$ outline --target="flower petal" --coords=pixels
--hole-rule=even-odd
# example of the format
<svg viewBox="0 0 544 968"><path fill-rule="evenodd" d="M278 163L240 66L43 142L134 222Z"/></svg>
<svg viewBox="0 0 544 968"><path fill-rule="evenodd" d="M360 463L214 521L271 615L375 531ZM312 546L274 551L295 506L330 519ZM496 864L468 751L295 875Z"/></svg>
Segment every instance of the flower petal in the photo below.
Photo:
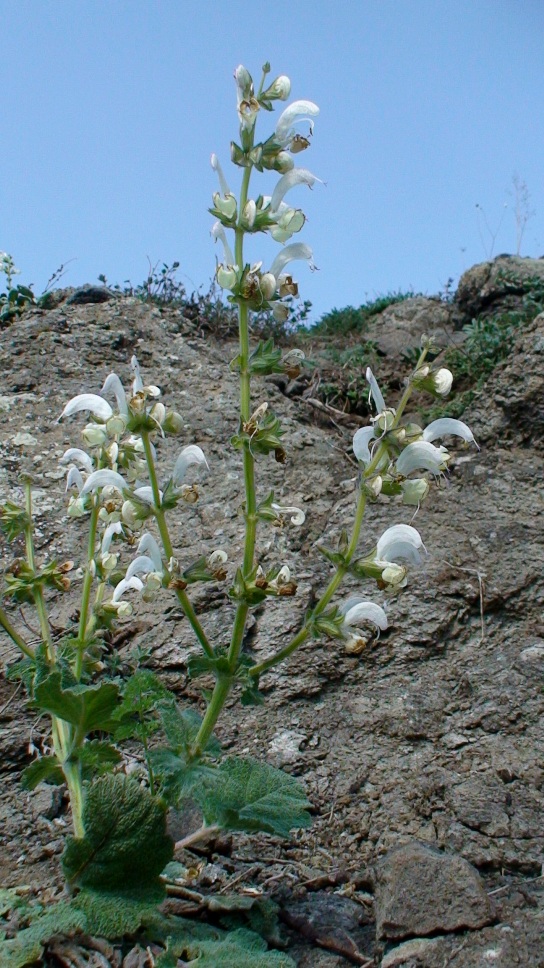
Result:
<svg viewBox="0 0 544 968"><path fill-rule="evenodd" d="M128 488L126 482L122 476L116 472L108 469L103 469L94 472L88 477L80 493L83 495L103 487L110 486L115 488L121 493Z"/></svg>
<svg viewBox="0 0 544 968"><path fill-rule="evenodd" d="M103 395L111 390L116 400L119 412L128 417L128 408L125 391L118 375L112 372L108 375L100 392Z"/></svg>
<svg viewBox="0 0 544 968"><path fill-rule="evenodd" d="M123 534L123 528L121 522L115 522L109 524L105 530L101 545L101 554L104 555L108 553L110 548L112 539L114 534Z"/></svg>
<svg viewBox="0 0 544 968"><path fill-rule="evenodd" d="M386 614L382 607L370 601L365 600L355 597L351 597L340 607L340 611L344 613L344 621L347 626L357 625L361 622L370 622L380 629L385 630L388 626L388 622Z"/></svg>
<svg viewBox="0 0 544 968"><path fill-rule="evenodd" d="M309 171L302 168L294 168L280 178L273 192L270 203L271 214L278 212L279 207L286 193L292 188L300 184L305 184L312 188L314 184L321 181Z"/></svg>
<svg viewBox="0 0 544 968"><path fill-rule="evenodd" d="M401 524L388 528L377 541L376 558L382 561L396 561L400 558L410 560L417 564L420 560L419 549L424 547L420 534L416 529L409 525Z"/></svg>
<svg viewBox="0 0 544 968"><path fill-rule="evenodd" d="M68 471L66 479L66 486L65 490L67 491L75 485L80 494L84 484L84 482L81 473L77 467L71 466Z"/></svg>
<svg viewBox="0 0 544 968"><path fill-rule="evenodd" d="M149 532L145 532L141 537L137 549L138 553L147 554L153 561L155 567L154 571L162 571L163 567L161 551L155 538Z"/></svg>
<svg viewBox="0 0 544 968"><path fill-rule="evenodd" d="M158 569L156 568L155 563L152 558L146 555L142 555L135 558L130 564L126 572L126 579L129 579L136 574L143 574L156 573ZM160 570L162 573L162 562Z"/></svg>
<svg viewBox="0 0 544 968"><path fill-rule="evenodd" d="M303 524L305 520L305 513L297 507L282 506L274 503L272 503L270 507L280 515L286 514L290 514L292 515L290 519L292 524L299 526Z"/></svg>
<svg viewBox="0 0 544 968"><path fill-rule="evenodd" d="M294 123L305 120L311 121L311 118L316 117L319 113L319 107L313 102L305 100L297 100L287 106L279 117L276 125L275 134L275 139L280 145L285 146L291 139L294 134L292 127Z"/></svg>
<svg viewBox="0 0 544 968"><path fill-rule="evenodd" d="M398 473L403 476L407 476L413 471L417 469L425 469L435 474L439 474L446 469L448 456L446 451L442 448L438 448L428 441L417 441L408 445L402 452L396 462L396 469Z"/></svg>
<svg viewBox="0 0 544 968"><path fill-rule="evenodd" d="M285 247L275 258L269 271L274 275L277 280L286 265L291 261L302 260L310 262L312 258L313 253L310 247L303 243L294 243Z"/></svg>
<svg viewBox="0 0 544 968"><path fill-rule="evenodd" d="M114 603L118 602L127 590L134 589L138 591L142 591L144 587L143 582L138 578L133 576L133 577L122 579L115 588L112 598L112 602Z"/></svg>
<svg viewBox="0 0 544 968"><path fill-rule="evenodd" d="M357 459L366 465L370 463L371 457L369 446L370 441L375 438L375 430L373 426L361 427L355 434L353 438L353 451Z"/></svg>
<svg viewBox="0 0 544 968"><path fill-rule="evenodd" d="M422 437L424 441L432 442L437 438L448 434L452 434L460 437L470 443L475 443L473 434L469 427L463 422L457 419L444 417L431 422L423 431Z"/></svg>
<svg viewBox="0 0 544 968"><path fill-rule="evenodd" d="M73 462L83 468L88 473L92 473L93 467L93 462L91 457L84 450L77 448L69 448L60 459L60 463L63 464Z"/></svg>
<svg viewBox="0 0 544 968"><path fill-rule="evenodd" d="M73 398L67 403L58 420L59 421L66 417L82 411L88 411L94 414L100 420L105 422L113 415L113 411L110 405L101 397L95 394L80 394Z"/></svg>
<svg viewBox="0 0 544 968"><path fill-rule="evenodd" d="M182 450L177 459L173 471L172 478L174 485L179 485L183 481L187 468L192 464L203 464L209 469L208 463L202 450L198 445L188 445Z"/></svg>
<svg viewBox="0 0 544 968"><path fill-rule="evenodd" d="M370 393L378 414L385 412L386 407L384 399L377 382L370 367L367 367L366 374L366 378L370 388Z"/></svg>

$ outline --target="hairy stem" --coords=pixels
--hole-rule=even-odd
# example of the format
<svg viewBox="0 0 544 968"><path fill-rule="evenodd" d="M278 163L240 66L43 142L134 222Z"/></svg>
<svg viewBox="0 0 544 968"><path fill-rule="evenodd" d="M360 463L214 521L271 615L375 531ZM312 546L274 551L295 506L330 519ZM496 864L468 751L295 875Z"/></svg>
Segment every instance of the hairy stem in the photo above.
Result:
<svg viewBox="0 0 544 968"><path fill-rule="evenodd" d="M164 511L161 507L160 494L151 444L148 431L141 431L141 437L143 444L150 480L155 508L155 516L165 555L169 559L174 556L173 548ZM183 589L176 589L176 595L184 613L206 655L210 658L214 658L214 651L197 617L193 607L187 595Z"/></svg>
<svg viewBox="0 0 544 968"><path fill-rule="evenodd" d="M0 625L9 636L17 647L20 649L27 658L34 659L34 653L30 647L12 625L4 609L0 605Z"/></svg>

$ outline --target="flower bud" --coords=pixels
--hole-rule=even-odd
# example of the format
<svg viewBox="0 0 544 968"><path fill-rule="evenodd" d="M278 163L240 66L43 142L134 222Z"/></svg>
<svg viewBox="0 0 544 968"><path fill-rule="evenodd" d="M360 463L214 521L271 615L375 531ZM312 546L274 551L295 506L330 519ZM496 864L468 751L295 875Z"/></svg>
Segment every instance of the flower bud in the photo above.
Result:
<svg viewBox="0 0 544 968"><path fill-rule="evenodd" d="M254 200L250 198L244 207L243 214L243 219L248 228L252 229L255 222L256 212L256 204Z"/></svg>
<svg viewBox="0 0 544 968"><path fill-rule="evenodd" d="M150 411L150 416L162 427L166 414L166 408L164 404L160 402L156 402L153 406Z"/></svg>
<svg viewBox="0 0 544 968"><path fill-rule="evenodd" d="M285 174L294 168L294 161L290 153L284 150L280 150L274 157L272 166L273 170L277 171L281 174Z"/></svg>
<svg viewBox="0 0 544 968"><path fill-rule="evenodd" d="M106 427L109 435L112 436L123 434L126 428L126 419L120 414L115 414L107 421Z"/></svg>
<svg viewBox="0 0 544 968"><path fill-rule="evenodd" d="M425 478L402 481L400 486L403 494L402 503L407 505L418 506L425 500L429 490L429 483Z"/></svg>
<svg viewBox="0 0 544 968"><path fill-rule="evenodd" d="M262 95L263 99L270 100L280 100L285 101L289 96L291 88L291 83L289 78L284 75L279 75Z"/></svg>
<svg viewBox="0 0 544 968"><path fill-rule="evenodd" d="M82 437L89 446L93 447L102 445L107 441L108 437L104 425L94 423L90 423L82 430Z"/></svg>
<svg viewBox="0 0 544 968"><path fill-rule="evenodd" d="M174 434L178 434L183 428L183 418L177 411L169 411L166 416L162 424L162 428L165 433Z"/></svg>
<svg viewBox="0 0 544 968"><path fill-rule="evenodd" d="M271 299L274 295L277 285L275 276L269 272L262 275L260 281L260 287L262 295L266 300Z"/></svg>
<svg viewBox="0 0 544 968"><path fill-rule="evenodd" d="M237 273L234 267L220 264L217 268L216 275L217 283L221 288L231 290L235 287L238 277Z"/></svg>

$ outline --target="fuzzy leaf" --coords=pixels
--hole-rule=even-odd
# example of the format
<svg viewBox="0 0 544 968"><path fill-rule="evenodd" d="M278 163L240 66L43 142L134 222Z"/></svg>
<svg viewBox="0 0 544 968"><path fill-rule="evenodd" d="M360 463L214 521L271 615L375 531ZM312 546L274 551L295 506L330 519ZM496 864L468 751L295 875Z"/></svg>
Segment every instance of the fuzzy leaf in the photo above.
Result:
<svg viewBox="0 0 544 968"><path fill-rule="evenodd" d="M166 832L166 808L133 780L119 775L108 775L95 781L87 793L83 810L84 838L68 838L62 858L63 869L69 884L100 891L130 891L145 888L153 889L158 885L160 873L173 854L173 842Z"/></svg>
<svg viewBox="0 0 544 968"><path fill-rule="evenodd" d="M75 752L82 766L83 777L86 779L108 772L116 765L120 762L122 758L120 752L112 745L104 741L96 740L92 740L87 742Z"/></svg>
<svg viewBox="0 0 544 968"><path fill-rule="evenodd" d="M225 935L221 940L199 940L187 945L186 952L198 968L233 968L234 964L238 968L295 968L295 964L290 957L282 953L269 951L264 940L254 933L244 929L239 929Z"/></svg>
<svg viewBox="0 0 544 968"><path fill-rule="evenodd" d="M295 778L266 764L249 759L232 757L224 760L211 776L206 778L200 786L192 790L192 795L200 804L207 824L216 824L226 829L250 831L260 830L286 837L292 828L309 826L310 819L307 809L309 803L302 788Z"/></svg>
<svg viewBox="0 0 544 968"><path fill-rule="evenodd" d="M167 699L170 695L169 691L154 673L146 669L138 669L128 680L124 688L122 702L115 712L114 718L119 724L115 730L115 740L122 740L131 737L144 741L158 729L158 722L152 718L159 702Z"/></svg>
<svg viewBox="0 0 544 968"><path fill-rule="evenodd" d="M178 752L182 750L189 750L197 736L202 720L198 713L191 709L182 709L174 703L162 703L159 712L162 727L172 749ZM221 746L217 739L212 735L206 747L206 752L212 756L220 756Z"/></svg>
<svg viewBox="0 0 544 968"><path fill-rule="evenodd" d="M81 931L85 932L86 924L84 915L69 903L59 903L50 910L38 917L29 927L19 932L15 938L0 942L0 966L7 968L25 968L28 964L40 963L43 945L53 937L65 935L69 936Z"/></svg>
<svg viewBox="0 0 544 968"><path fill-rule="evenodd" d="M80 892L72 903L85 914L88 934L105 937L112 940L136 933L144 921L152 918L156 913L156 908L164 898L164 890L160 884L153 889L142 892L125 893L120 891L111 892L99 892L86 889Z"/></svg>
<svg viewBox="0 0 544 968"><path fill-rule="evenodd" d="M40 782L44 782L55 785L61 785L64 781L64 774L57 758L54 754L37 758L23 771L21 782L23 789L28 790L33 790Z"/></svg>
<svg viewBox="0 0 544 968"><path fill-rule="evenodd" d="M62 687L60 670L55 670L44 680L37 685L34 692L34 701L41 708L75 726L78 735L82 737L95 730L112 731L112 715L118 703L118 686L113 683L104 683L94 686L79 685L64 689Z"/></svg>
<svg viewBox="0 0 544 968"><path fill-rule="evenodd" d="M203 779L212 772L210 768L196 761L189 762L184 754L178 755L167 748L150 749L149 756L154 775L160 783L160 794L170 806L179 807L182 801L192 794L194 786L201 784Z"/></svg>

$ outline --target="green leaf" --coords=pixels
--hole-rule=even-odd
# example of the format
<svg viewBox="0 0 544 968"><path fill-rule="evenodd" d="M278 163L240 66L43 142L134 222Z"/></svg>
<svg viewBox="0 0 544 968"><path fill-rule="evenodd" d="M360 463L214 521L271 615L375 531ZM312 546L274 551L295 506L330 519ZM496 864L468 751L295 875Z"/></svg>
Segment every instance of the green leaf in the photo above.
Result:
<svg viewBox="0 0 544 968"><path fill-rule="evenodd" d="M120 752L111 744L100 740L92 740L85 743L74 752L74 756L77 756L82 766L83 779L88 779L101 774L108 772L121 761L122 757Z"/></svg>
<svg viewBox="0 0 544 968"><path fill-rule="evenodd" d="M21 782L23 789L28 790L33 790L40 782L44 782L55 785L59 785L63 783L65 778L62 769L56 756L54 754L37 758L23 771Z"/></svg>
<svg viewBox="0 0 544 968"><path fill-rule="evenodd" d="M112 940L137 933L143 922L151 919L156 913L156 908L164 899L164 888L160 885L142 892L99 892L87 889L80 892L72 903L85 915L88 934L105 937Z"/></svg>
<svg viewBox="0 0 544 968"><path fill-rule="evenodd" d="M226 829L250 831L260 830L286 837L291 829L308 826L311 822L307 809L309 803L302 788L295 778L266 764L250 759L232 757L223 761L214 773L203 781L202 785L192 790L192 795L200 804L207 824L216 824Z"/></svg>
<svg viewBox="0 0 544 968"><path fill-rule="evenodd" d="M197 761L189 761L184 754L179 755L166 748L149 750L149 759L155 778L159 782L161 795L170 806L180 807L184 799L192 795L194 787L199 785L213 770L209 767Z"/></svg>
<svg viewBox="0 0 544 968"><path fill-rule="evenodd" d="M169 691L154 673L146 669L138 669L127 681L123 691L122 702L115 711L114 718L119 724L115 729L115 740L121 740L131 737L137 738L141 741L147 738L158 729L158 722L153 721L152 717L159 702L163 701L171 695Z"/></svg>
<svg viewBox="0 0 544 968"><path fill-rule="evenodd" d="M82 737L95 730L112 731L114 725L112 715L118 703L119 688L115 683L102 683L95 686L77 685L66 689L62 688L60 670L55 670L35 688L34 700L40 708L75 726L78 736Z"/></svg>
<svg viewBox="0 0 544 968"><path fill-rule="evenodd" d="M19 932L15 938L0 942L0 966L7 968L22 968L40 961L44 944L53 937L64 935L72 935L80 931L84 932L86 928L84 915L69 903L59 903L50 910L38 917L31 926Z"/></svg>
<svg viewBox="0 0 544 968"><path fill-rule="evenodd" d="M101 891L129 891L145 888L153 889L158 885L160 873L173 854L173 842L166 832L166 806L154 799L148 791L129 778L118 775L107 775L92 783L85 800L83 814L84 838L69 838L62 856L62 865L68 884Z"/></svg>
<svg viewBox="0 0 544 968"><path fill-rule="evenodd" d="M200 715L194 709L182 709L174 703L162 704L159 710L161 724L170 745L175 752L189 751L195 740L202 722ZM221 743L212 735L204 751L212 756L219 756L221 752Z"/></svg>
<svg viewBox="0 0 544 968"><path fill-rule="evenodd" d="M249 357L248 369L251 374L260 375L266 375L274 373L283 372L282 355L281 349L275 348L273 339L269 338L266 342L260 341Z"/></svg>
<svg viewBox="0 0 544 968"><path fill-rule="evenodd" d="M270 952L262 938L246 929L239 929L225 935L221 940L199 940L188 944L185 950L187 955L191 959L195 959L194 964L200 968L247 968L295 968L295 964L290 957L282 953L276 952Z"/></svg>

